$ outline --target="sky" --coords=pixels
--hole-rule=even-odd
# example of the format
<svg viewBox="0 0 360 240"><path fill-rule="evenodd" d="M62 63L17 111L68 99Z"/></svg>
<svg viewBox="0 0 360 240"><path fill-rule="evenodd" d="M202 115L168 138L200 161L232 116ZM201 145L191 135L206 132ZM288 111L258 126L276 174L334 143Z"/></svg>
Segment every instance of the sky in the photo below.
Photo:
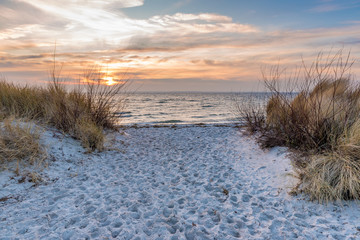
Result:
<svg viewBox="0 0 360 240"><path fill-rule="evenodd" d="M278 64L290 68L304 61L309 64L319 52L342 48L346 51L350 51L355 62L353 69L354 75L359 75L360 43L360 0L252 0L106 0L0 0L0 74L9 81L22 84L44 84L49 81L49 70L53 67L54 51L57 69L61 68L65 84L72 85L87 82L82 73L96 65L100 72L99 76L105 84L109 85L129 79L133 88L139 91L203 91L222 92L255 91L261 88L262 68Z"/></svg>

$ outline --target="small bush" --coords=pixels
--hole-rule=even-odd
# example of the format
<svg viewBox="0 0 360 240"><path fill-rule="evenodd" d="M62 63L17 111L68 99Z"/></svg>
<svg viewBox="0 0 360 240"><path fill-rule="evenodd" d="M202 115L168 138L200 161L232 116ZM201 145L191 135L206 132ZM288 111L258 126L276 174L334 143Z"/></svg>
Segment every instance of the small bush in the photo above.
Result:
<svg viewBox="0 0 360 240"><path fill-rule="evenodd" d="M234 115L237 116L238 120L243 123L245 128L248 133L253 134L257 132L263 132L266 121L266 118L264 110L266 106L262 104L265 100L258 95L250 95L245 98L239 99L233 98L233 104L234 102L233 109Z"/></svg>
<svg viewBox="0 0 360 240"><path fill-rule="evenodd" d="M309 195L311 199L324 202L342 199L359 199L360 189L360 133L360 116L359 105L360 101L359 88L350 85L349 80L345 79L339 79L335 80L325 80L318 83L310 93L302 92L287 106L276 105L280 108L286 109L290 114L285 114L288 127L284 127L284 123L278 122L274 132L275 136L283 138L283 145L310 153L307 162L300 160L303 164L295 164L296 169L300 180L299 190ZM268 116L274 115L279 119L278 109Z"/></svg>
<svg viewBox="0 0 360 240"><path fill-rule="evenodd" d="M80 140L83 146L91 151L96 150L102 151L104 147L104 136L101 128L99 128L96 124L91 121L87 120L79 120L76 125L75 128L75 133L76 137Z"/></svg>
<svg viewBox="0 0 360 240"><path fill-rule="evenodd" d="M332 149L337 146L338 140L345 130L350 128L357 119L360 113L358 105L360 95L355 96L359 89L350 85L348 80L344 79L336 80L325 80L318 83L313 91L308 92L302 91L293 99L289 99L288 97L278 94L268 102L267 113L267 123L271 130L277 133L278 138L281 138L284 145L297 149L308 151L319 152ZM325 89L318 86L327 86ZM341 85L341 90L338 89Z"/></svg>
<svg viewBox="0 0 360 240"><path fill-rule="evenodd" d="M19 173L20 165L32 165L41 166L46 157L46 152L43 146L39 142L40 136L40 132L34 125L17 121L12 118L4 120L0 130L0 159L2 167L9 166L6 164L13 161L17 161L17 166L15 170L18 175Z"/></svg>
<svg viewBox="0 0 360 240"><path fill-rule="evenodd" d="M278 67L271 71L269 76L264 75L264 82L273 95L267 103L266 114L266 121L258 128L261 135L259 141L265 147L284 146L301 153L296 156L294 167L299 179L299 183L295 190L309 195L311 199L323 202L345 199L360 199L360 86L351 82L351 74L349 73L352 63L349 59L350 53L344 58L341 50L333 55L329 54L324 58L321 52L311 67L303 66L304 77L301 85L298 85L297 94L292 91L282 92L279 87L279 82L281 74ZM295 78L287 80L290 82L299 80ZM298 77L299 73L294 75Z"/></svg>
<svg viewBox="0 0 360 240"><path fill-rule="evenodd" d="M246 123L245 125L246 129L249 133L253 134L262 130L263 132L266 119L265 115L261 109L257 108L251 108L253 109L240 110L242 111L241 113L242 119L240 119Z"/></svg>
<svg viewBox="0 0 360 240"><path fill-rule="evenodd" d="M67 90L64 85L59 83L63 81L60 77L60 72L57 72L55 66L51 73L52 83L46 88L42 88L25 86L23 87L17 86L4 80L0 81L0 117L5 118L11 116L36 120L55 127L60 130L82 141L83 145L93 150L97 149L101 151L104 136L99 137L103 129L111 129L115 130L118 119L114 114L122 105L120 93L127 82L122 82L112 86L104 86L101 81L100 76L104 74L99 69L93 68L85 73L84 77L88 82L77 87L70 91ZM91 137L86 141L85 137ZM84 127L89 127L88 131ZM81 130L77 129L79 126Z"/></svg>

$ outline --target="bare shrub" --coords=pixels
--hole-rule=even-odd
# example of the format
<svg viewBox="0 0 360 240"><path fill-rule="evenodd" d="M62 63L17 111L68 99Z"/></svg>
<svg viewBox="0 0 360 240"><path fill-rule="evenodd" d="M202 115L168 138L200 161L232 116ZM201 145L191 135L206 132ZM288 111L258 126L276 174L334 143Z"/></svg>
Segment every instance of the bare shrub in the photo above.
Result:
<svg viewBox="0 0 360 240"><path fill-rule="evenodd" d="M233 110L234 114L237 118L237 120L243 123L243 126L249 134L253 134L258 132L262 132L266 125L265 107L267 107L263 104L265 101L261 95L250 94L243 98L238 98L234 95L232 99L233 101Z"/></svg>
<svg viewBox="0 0 360 240"><path fill-rule="evenodd" d="M299 180L296 191L308 194L312 200L323 202L344 199L359 199L360 193L360 86L351 81L351 67L354 63L350 59L350 53L344 54L342 49L335 53L330 52L327 54L319 53L315 61L308 67L303 61L303 67L285 80L281 79L284 72L279 70L279 66L270 69L269 74L263 73L265 85L273 95L267 103L266 116L266 122L261 129L262 133L260 140L263 146L286 146L300 153L293 164ZM281 88L281 82L285 83L285 87Z"/></svg>
<svg viewBox="0 0 360 240"><path fill-rule="evenodd" d="M359 90L357 86L351 85L349 72L351 64L348 54L344 61L341 50L332 56L328 55L325 60L322 53L319 54L316 60L309 68L304 64L303 68L304 74L304 80L297 90L299 93L294 97L289 97L289 93L284 93L278 88L281 75L279 72L271 72L272 76L268 77L264 74L264 81L266 86L273 94L272 100L268 102L267 113L267 121L271 127L271 130L277 132L277 136L283 140L284 145L294 148L308 151L319 152L329 149L333 149L337 145L337 140L341 135L345 129L349 128L355 121L359 113L358 102L360 96L357 94ZM294 80L295 83L299 78L287 80L289 81Z"/></svg>
<svg viewBox="0 0 360 240"><path fill-rule="evenodd" d="M84 72L84 78L88 81L84 83L79 82L78 86L70 91L61 83L65 80L61 76L61 68L58 71L55 65L50 74L51 82L46 88L23 86L17 86L4 80L0 81L0 117L5 118L11 116L36 120L55 127L60 130L76 138L81 140L84 147L89 145L90 149L94 150L94 145L99 150L103 149L103 137L99 137L93 138L97 134L102 133L103 129L110 129L115 130L119 116L115 116L114 112L118 111L124 104L121 94L124 87L128 81L123 81L110 87L103 84L101 78L103 74L99 68L92 68ZM85 125L90 128L86 134L79 134L79 132L85 133ZM86 140L85 136L91 137L93 139ZM94 143L95 138L99 140L99 143ZM75 129L81 125L81 130Z"/></svg>
<svg viewBox="0 0 360 240"><path fill-rule="evenodd" d="M124 105L123 99L120 95L127 82L126 80L112 86L103 85L101 77L103 74L100 68L96 67L89 68L88 70L84 71L83 78L87 82L84 84L80 84L75 88L68 92L61 83L61 79L60 72L54 67L51 73L52 81L48 88L49 105L47 106L49 115L48 118L51 124L78 139L81 140L83 146L92 150L98 149L100 152L103 148L104 140L103 129L109 129L116 130L118 118L114 113L119 111Z"/></svg>
<svg viewBox="0 0 360 240"><path fill-rule="evenodd" d="M128 81L123 78L121 81L116 84L111 86L107 86L101 83L101 79L97 76L102 75L100 68L96 67L92 67L84 72L83 78L88 80L86 85L84 89L85 93L85 99L87 104L87 108L90 110L91 116L91 120L98 126L105 128L112 129L116 129L116 124L118 120L118 116L115 116L114 112L120 112L124 106L124 98L120 98L120 93L122 93ZM76 95L76 93L83 92L82 90L78 90L73 93Z"/></svg>

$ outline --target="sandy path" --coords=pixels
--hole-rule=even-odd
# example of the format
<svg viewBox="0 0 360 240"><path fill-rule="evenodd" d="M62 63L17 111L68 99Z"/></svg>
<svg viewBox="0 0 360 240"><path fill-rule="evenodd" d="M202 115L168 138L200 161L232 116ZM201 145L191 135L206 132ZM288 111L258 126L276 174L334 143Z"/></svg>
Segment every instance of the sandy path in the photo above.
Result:
<svg viewBox="0 0 360 240"><path fill-rule="evenodd" d="M57 159L43 174L48 176L46 183L36 187L23 187L28 185L15 184L14 180L0 181L3 187L0 194L16 196L18 200L11 199L0 204L0 239L251 239L353 239L360 238L358 226L360 231L360 212L354 203L348 203L343 207L332 204L325 206L291 197L286 194L287 179L285 175L291 168L284 149L275 149L265 152L258 148L254 141L241 135L237 129L229 127L187 127L174 129L170 128L146 128L126 130L127 135L116 135L113 145L125 152L112 151L91 155L84 154L77 142L67 138L60 140L48 132L43 140L50 144L49 152ZM126 141L125 147L120 141Z"/></svg>

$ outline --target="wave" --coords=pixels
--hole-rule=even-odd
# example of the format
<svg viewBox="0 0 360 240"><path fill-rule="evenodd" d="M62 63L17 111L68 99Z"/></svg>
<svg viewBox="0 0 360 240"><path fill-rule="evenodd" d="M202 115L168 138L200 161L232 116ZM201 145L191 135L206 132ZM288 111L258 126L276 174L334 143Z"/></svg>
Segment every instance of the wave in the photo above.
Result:
<svg viewBox="0 0 360 240"><path fill-rule="evenodd" d="M120 116L124 116L122 115L126 114L124 115L129 114L133 113L130 111L125 111L127 112L114 112L114 115Z"/></svg>
<svg viewBox="0 0 360 240"><path fill-rule="evenodd" d="M184 121L178 120L166 120L164 121L158 121L154 123L181 123Z"/></svg>

